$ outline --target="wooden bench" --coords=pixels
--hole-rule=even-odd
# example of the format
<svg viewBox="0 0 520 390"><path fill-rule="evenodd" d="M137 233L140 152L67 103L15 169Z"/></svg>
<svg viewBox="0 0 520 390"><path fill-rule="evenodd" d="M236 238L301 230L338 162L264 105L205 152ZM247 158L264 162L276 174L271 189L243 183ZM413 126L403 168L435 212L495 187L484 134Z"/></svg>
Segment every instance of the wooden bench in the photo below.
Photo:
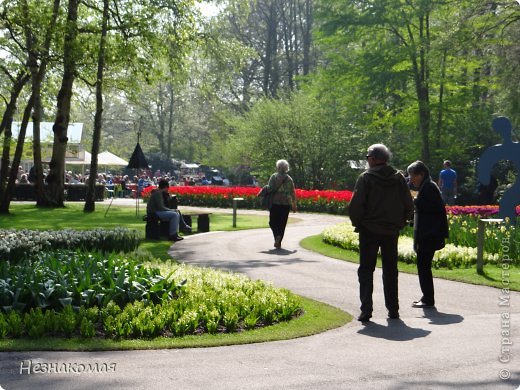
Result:
<svg viewBox="0 0 520 390"><path fill-rule="evenodd" d="M162 237L169 238L169 226L170 224L168 220L162 220L155 214L146 214L143 218L146 222L145 231L145 235L146 239L158 240Z"/></svg>
<svg viewBox="0 0 520 390"><path fill-rule="evenodd" d="M145 234L146 239L158 240L162 237L169 237L169 220L162 220L155 214L148 214L142 218L146 221ZM212 213L196 212L181 212L184 219L187 225L192 226L192 217L197 217L197 232L210 232L210 225L209 216Z"/></svg>

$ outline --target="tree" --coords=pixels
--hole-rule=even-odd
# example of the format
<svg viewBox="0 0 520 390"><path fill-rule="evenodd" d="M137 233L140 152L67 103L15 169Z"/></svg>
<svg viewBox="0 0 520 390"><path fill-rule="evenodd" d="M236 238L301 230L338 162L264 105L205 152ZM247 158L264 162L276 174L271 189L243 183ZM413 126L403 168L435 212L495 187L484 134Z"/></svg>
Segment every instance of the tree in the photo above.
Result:
<svg viewBox="0 0 520 390"><path fill-rule="evenodd" d="M510 6L493 7L486 3L476 3L463 0L454 1L424 0L412 2L374 0L366 2L319 1L318 17L320 28L320 46L326 54L323 69L336 82L322 86L356 93L356 98L364 102L364 117L353 122L367 127L367 140L376 138L378 133L386 136L378 137L400 151L402 161L420 158L429 164L438 164L444 153L460 156L460 164L467 160L473 149L464 145L477 145L482 140L484 116L488 118L496 108L493 96L493 74L483 47L493 42L489 37L510 13ZM356 118L352 111L348 116ZM344 111L352 110L347 106Z"/></svg>
<svg viewBox="0 0 520 390"><path fill-rule="evenodd" d="M283 95L288 90L295 90L297 86L296 79L301 75L306 75L313 69L312 52L313 0L264 0L252 1L234 0L228 2L226 7L212 23L210 31L228 44L234 42L237 46L243 48L240 69L239 73L235 71L234 90L231 95L241 100L243 104L238 106L244 110L252 100L261 96L275 97Z"/></svg>
<svg viewBox="0 0 520 390"><path fill-rule="evenodd" d="M21 0L9 9L4 9L2 16L9 34L13 38L12 53L26 51L27 59L14 84L10 101L6 108L2 126L8 126L4 146L2 172L1 176L4 183L9 156L9 149L10 129L17 98L23 86L29 79L28 75L30 72L31 88L31 94L24 111L23 118L19 133L18 139L8 183L0 193L0 212L7 213L17 177L17 169L13 168L19 166L23 151L27 125L32 112L33 125L34 153L35 166L40 167L37 171L37 179L36 187L39 201L42 197L43 189L43 180L41 172L41 157L39 141L39 125L42 113L41 94L42 83L46 74L51 43L58 16L60 1L56 0L50 4L44 4L49 6L48 11L41 3L37 9L25 0ZM43 28L38 23L43 24Z"/></svg>
<svg viewBox="0 0 520 390"><path fill-rule="evenodd" d="M95 84L96 94L96 109L94 123L94 130L93 134L90 173L90 178L87 183L87 188L84 211L91 212L95 210L95 188L97 172L99 148L101 135L102 125L103 101L103 91L104 69L106 61L106 50L109 19L109 0L103 0L103 8L101 26L101 30L98 53L97 75Z"/></svg>
<svg viewBox="0 0 520 390"><path fill-rule="evenodd" d="M266 180L273 171L275 162L281 158L287 159L291 167L291 175L298 187L318 189L343 186L343 180L339 179L346 176L346 164L338 164L338 157L343 158L343 150L349 142L348 134L330 120L326 110L319 101L309 94L300 92L283 99L272 99L266 98L257 104L245 115L232 117L227 124L235 130L223 152L227 159L227 164L237 166L244 164L252 168L253 172L262 180Z"/></svg>

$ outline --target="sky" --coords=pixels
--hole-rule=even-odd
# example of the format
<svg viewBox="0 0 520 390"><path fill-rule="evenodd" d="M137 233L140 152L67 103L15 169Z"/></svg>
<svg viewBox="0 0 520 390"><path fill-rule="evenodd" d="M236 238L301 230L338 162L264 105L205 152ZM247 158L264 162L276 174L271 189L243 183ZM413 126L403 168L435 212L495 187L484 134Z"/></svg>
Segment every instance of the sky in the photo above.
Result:
<svg viewBox="0 0 520 390"><path fill-rule="evenodd" d="M203 16L207 18L210 18L217 15L219 11L218 7L214 4L205 2L196 2L197 6L200 10Z"/></svg>

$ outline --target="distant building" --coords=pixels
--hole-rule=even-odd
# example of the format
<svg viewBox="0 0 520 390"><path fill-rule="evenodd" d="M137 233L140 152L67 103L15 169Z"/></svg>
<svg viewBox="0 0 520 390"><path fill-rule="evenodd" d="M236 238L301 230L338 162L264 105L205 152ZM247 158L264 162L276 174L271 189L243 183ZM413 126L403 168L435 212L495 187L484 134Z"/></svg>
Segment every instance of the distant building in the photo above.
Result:
<svg viewBox="0 0 520 390"><path fill-rule="evenodd" d="M67 134L68 138L66 157L67 163L80 163L86 159L85 153L86 153L82 140L83 130L83 123L69 123ZM52 128L54 124L53 122L40 122L40 139L42 147L42 160L49 162L52 156L52 147L54 138L54 134ZM33 123L29 122L27 126L25 141L25 143L32 143L33 137ZM12 138L17 140L21 124L20 122L13 122L12 127ZM33 164L32 153L30 158L22 159L21 165L27 172Z"/></svg>

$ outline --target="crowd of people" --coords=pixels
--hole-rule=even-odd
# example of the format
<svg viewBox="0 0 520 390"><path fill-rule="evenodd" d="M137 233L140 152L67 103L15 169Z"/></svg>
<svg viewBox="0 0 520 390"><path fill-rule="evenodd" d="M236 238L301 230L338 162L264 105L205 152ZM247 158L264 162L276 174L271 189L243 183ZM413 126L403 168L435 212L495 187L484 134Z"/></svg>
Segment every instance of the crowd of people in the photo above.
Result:
<svg viewBox="0 0 520 390"><path fill-rule="evenodd" d="M96 178L96 184L105 186L110 190L114 190L119 197L132 197L132 191L128 188L135 187L140 195L144 188L151 186L157 187L160 180L166 180L170 186L185 186L208 185L216 184L223 185L230 185L229 180L224 177L218 177L216 181L208 178L203 174L179 175L168 172L162 172L157 169L153 175L151 170L143 170L139 176L135 175L104 173L99 173ZM70 170L65 172L65 177L64 179L66 184L86 184L90 178L89 169L82 172L75 172ZM36 175L33 167L27 171L20 166L17 173L16 184L34 184L36 181ZM44 181L49 172L49 169L44 169L43 174Z"/></svg>

